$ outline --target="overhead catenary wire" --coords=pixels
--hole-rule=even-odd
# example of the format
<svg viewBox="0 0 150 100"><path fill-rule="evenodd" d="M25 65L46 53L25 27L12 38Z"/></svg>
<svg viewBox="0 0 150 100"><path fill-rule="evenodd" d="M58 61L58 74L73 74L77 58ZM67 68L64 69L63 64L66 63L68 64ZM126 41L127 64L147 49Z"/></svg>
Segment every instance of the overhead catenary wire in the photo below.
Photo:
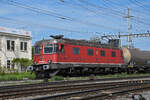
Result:
<svg viewBox="0 0 150 100"><path fill-rule="evenodd" d="M145 6L143 6L145 5L140 2L136 0L131 0L129 1L133 2L137 5L145 10L150 11L150 8Z"/></svg>
<svg viewBox="0 0 150 100"><path fill-rule="evenodd" d="M86 7L88 6L83 4L85 3L83 3L78 0L76 2L72 0L68 0L70 1L64 1L61 3L66 4L79 7L82 8L83 8L83 9L96 14L97 15L106 19L108 19L107 17L110 17L108 15L112 13L109 13L105 14L107 13L102 10L101 11L92 9L88 7ZM117 32L125 32L120 29L121 30ZM109 19L110 20L109 21L113 22L114 20ZM114 15L118 17L120 17L116 15L116 14ZM60 1L59 4L61 4ZM122 17L121 15L120 19ZM116 25L116 20L115 23ZM78 1L80 2L77 2ZM92 7L93 7L93 6L92 5ZM120 24L120 23L119 22L119 24ZM122 26L122 25L121 24L121 26Z"/></svg>
<svg viewBox="0 0 150 100"><path fill-rule="evenodd" d="M137 17L133 18L132 21L134 23L139 23L149 27L150 24L146 22L143 21ZM87 4L100 9L104 7L99 6L101 7L94 5L96 4L92 4L84 0L81 1L86 4ZM120 16L122 17L122 12L118 11L115 13L120 12L120 14L118 15L117 13L117 16ZM115 10L110 9L113 11ZM80 1L82 0L77 0ZM138 24L138 25L139 25L140 24Z"/></svg>
<svg viewBox="0 0 150 100"><path fill-rule="evenodd" d="M120 31L120 29L117 29L110 27L102 25L91 23L84 21L79 20L75 20L69 17L63 16L59 14L48 11L47 13L47 10L45 10L33 7L27 6L23 4L23 5L17 2L15 2L11 0L6 0L10 2L6 2L8 3L15 6L22 7L25 9L31 10L35 12L47 14L49 15L50 13L50 16L56 17L64 20L68 20L81 23L87 25L99 27L104 27L102 28L113 30ZM80 0L79 0L80 2L82 1ZM93 3L92 6L94 6Z"/></svg>
<svg viewBox="0 0 150 100"><path fill-rule="evenodd" d="M135 16L132 20L134 23L136 21L137 22L147 26L150 26L150 22L149 24L147 20L149 19L138 17L140 16ZM143 8L144 9L146 8L144 7L145 8L141 7L144 5L140 4L140 2L135 0L129 0L130 2L138 6L139 7ZM133 9L130 9L136 12L138 12L140 11ZM146 13L146 15L149 14L150 16L150 13ZM143 14L145 12L140 12L141 13ZM145 21L147 22L144 22Z"/></svg>
<svg viewBox="0 0 150 100"><path fill-rule="evenodd" d="M84 31L74 30L67 29L54 27L46 25L34 23L30 21L31 22L27 21L25 21L9 18L5 17L1 17L0 15L0 20L2 21L6 21L4 22L8 21L10 25L10 23L11 23L19 25L28 25L28 27L36 27L37 30L39 27L41 28L53 30L57 30L58 32L58 30L65 31L65 33L66 35L66 32L70 32L68 33L67 34L73 35L71 34L74 33L77 35L78 33L79 37L81 35L92 34L96 33L97 34L102 34L100 33L92 32L88 31ZM32 36L33 40L37 40L40 38L36 35L34 35ZM63 34L62 31L61 34ZM49 34L51 34L50 32Z"/></svg>
<svg viewBox="0 0 150 100"><path fill-rule="evenodd" d="M58 30L69 32L83 33L87 33L87 31L80 31L67 29L55 27L47 25L42 24L38 24L30 21L24 21L16 19L5 17L0 16L0 20L4 20L17 24L22 24L20 25L24 24L22 25L28 25L34 27L40 27L49 29ZM91 33L95 33L93 32L88 32Z"/></svg>
<svg viewBox="0 0 150 100"><path fill-rule="evenodd" d="M2 0L4 1L0 1L0 2L9 4L10 5L16 6L19 7L32 11L39 13L46 14L46 15L54 17L59 18L63 20L67 20L78 23L83 24L87 26L97 27L102 28L113 30L118 31L120 31L120 29L113 28L108 26L103 25L90 22L77 19L66 16L60 14L45 10L45 9L38 8L29 6L29 5L22 4L18 2L11 0Z"/></svg>
<svg viewBox="0 0 150 100"><path fill-rule="evenodd" d="M119 4L119 2L115 2L114 0L103 0L107 6L108 7L110 7L120 9L121 7L122 10L126 10L126 8L130 8L130 10L136 13L137 13L137 12L142 14L143 16L143 12L145 15L150 15L150 13L149 12L145 12L135 9L134 9L131 7L127 5L131 5L129 4L124 6L124 7ZM137 16L133 17L138 20L143 20L141 21L146 20L148 19L144 18L139 18L139 16ZM131 0L127 0L130 1L131 3L135 3L133 2L131 2ZM100 1L102 0L98 0ZM138 0L138 2L139 2L139 1ZM144 1L144 3L145 3L145 2ZM137 19L137 18L138 18L139 19Z"/></svg>
<svg viewBox="0 0 150 100"><path fill-rule="evenodd" d="M96 8L100 10L103 9L109 10L109 11L113 11L116 16L119 17L117 16L123 17L124 16L124 12L123 14L122 12L111 9L111 10L106 7L102 7L98 5L90 3L84 0L77 0L79 1L86 4ZM143 24L147 26L149 26L149 24L144 22L139 19L138 20L135 16L135 19L134 17L132 22L137 22L141 24ZM111 13L113 12L109 12Z"/></svg>
<svg viewBox="0 0 150 100"><path fill-rule="evenodd" d="M121 12L121 10L124 10L128 7L124 6L123 7L118 3L117 3L113 0L101 0L103 1L105 7L107 7L118 11ZM98 0L100 1L102 1L100 0Z"/></svg>
<svg viewBox="0 0 150 100"><path fill-rule="evenodd" d="M69 4L69 3L73 5L75 5L78 6L86 10L95 13L95 14L99 14L99 11L98 10L96 11L96 10L91 9L86 4L88 4L89 5L90 4L90 6L92 6L93 7L94 6L95 7L95 4L94 5L93 4L91 5L91 3L88 2L88 3L85 0L82 0L82 2L81 3L85 4L85 6L79 3L76 2L73 2L73 0L70 0L70 2L67 1L63 1L63 3ZM150 24L146 22L143 22L146 20L142 19L138 17L135 17L132 19L132 21L131 21L132 23L136 23L134 25L136 24L136 25L138 25L138 27L142 28L139 25L141 25L142 24L145 25L145 27L147 26L148 28ZM109 5L107 6L107 2L105 6L103 5L104 7L101 7L98 9L109 8ZM109 4L113 2L110 0L109 1L108 0L103 0L105 2L105 1L111 2ZM126 8L121 7L122 9L126 9ZM81 0L76 0L80 2ZM116 5L120 7L120 5ZM134 30L137 26L136 27L134 27ZM104 15L104 14L101 14L101 15ZM116 15L118 17L119 15ZM72 1L72 3L70 3ZM85 2L83 3L83 1ZM127 5L128 8L128 5ZM112 9L111 9L113 11ZM100 0L99 1L100 1ZM115 3L116 4L116 3ZM117 3L118 4L118 3ZM103 11L103 10L102 10ZM120 12L120 11L119 11ZM122 17L122 16L121 16ZM139 23L140 23L140 24ZM139 28L138 29L139 29Z"/></svg>
<svg viewBox="0 0 150 100"><path fill-rule="evenodd" d="M145 25L149 27L150 23L146 23L149 22L145 20L147 20L148 19L142 18L141 18L138 16L134 16L134 19L133 17L132 22L137 23L139 23ZM112 2L114 1L109 0L110 3L113 3L118 6L120 5L119 4ZM140 3L139 1L135 0L135 2L132 1L133 0L130 0L131 3L135 3L136 2L137 4L137 2ZM132 10L135 12L139 12L139 10L131 9ZM107 1L108 3L108 0L102 0L106 2ZM142 5L143 4L139 5L139 4L137 5L141 7ZM146 13L146 14L150 14L150 13ZM141 13L143 13L142 11ZM144 21L145 21L146 21L145 23ZM123 7L121 7L121 8L122 8ZM120 8L120 7L119 7L119 8Z"/></svg>
<svg viewBox="0 0 150 100"><path fill-rule="evenodd" d="M113 20L108 16L112 13L107 13L106 15L106 12L92 9L89 8L85 5L81 4L81 3L76 1L76 2L72 0L68 0L70 1L63 1L62 4L64 4L78 7L83 9L87 11L95 14L96 15L100 17L98 18L102 18L106 17L104 18L110 21L108 22L113 22L114 23L115 21L115 24L117 19L115 20ZM116 22L119 24L120 24L120 22ZM122 25L121 25L121 26L125 27ZM60 2L59 4L61 4ZM118 17L118 16L117 15L117 17ZM121 18L121 17L120 16L120 18ZM121 30L120 29L120 31L121 31Z"/></svg>
<svg viewBox="0 0 150 100"><path fill-rule="evenodd" d="M106 15L107 16L111 14L111 15L115 15L113 13L108 13L106 14L106 12L102 10L94 10L94 9L91 9L87 5L84 5L84 3L78 0L77 0L76 2L72 0L70 0L70 2L67 2L67 1L66 2L62 2L66 4L71 4L71 5L77 6L86 10L90 12L92 12L96 14L98 14L101 13L101 17L102 15ZM71 2L73 2L71 3ZM78 2L77 1L78 1ZM91 5L90 6L91 6ZM93 6L92 6L93 7ZM95 8L95 7L94 8Z"/></svg>
<svg viewBox="0 0 150 100"><path fill-rule="evenodd" d="M95 3L90 3L84 0L78 0L78 1L87 5L89 5L100 10L104 10L110 12L108 13L112 13L112 14L121 16L125 14L116 10L106 8L108 7L104 7L94 4Z"/></svg>
<svg viewBox="0 0 150 100"><path fill-rule="evenodd" d="M51 15L47 15L50 16L52 16L59 19L64 20L68 20L72 21L72 18L67 16L62 15L58 13L54 13L54 12L51 13L51 11L46 12L48 11L40 8L36 9L35 7L31 7L31 9L33 10L37 10L37 14L38 13L42 13L41 14L43 13L44 15L45 12ZM103 25L95 24L94 26L94 23L91 23L87 24L89 23L85 21L73 20L73 22L75 22L80 23L80 22L85 25L86 25L90 26L88 25L92 26L96 27L95 26L100 28L101 27L109 30L113 30L120 31L120 29L118 29L111 27ZM29 6L30 7L29 5L19 3L13 0L3 0L1 1L5 1L6 4L6 2L11 4L9 5L12 5L13 4L14 7L14 5L15 4L15 6L19 6L18 5L22 8L22 5L26 7L28 7ZM108 9L106 10L111 13L112 11L113 13L113 14L115 13L113 12L118 13L120 12L120 14L118 15L119 14L115 14L117 16L121 15L120 16L121 18L123 13L121 12L119 11L115 12L115 10L112 10L107 7L102 7L96 6L96 8L100 9L98 10L102 9L100 10L104 9ZM132 22L134 22L135 21L142 24L147 25L149 25L141 21L138 20L140 19L137 19ZM91 9L87 7L85 5L84 8L88 8L88 10L90 10L91 12ZM97 12L93 10L92 10L93 12ZM84 4L86 3L80 2ZM82 1L81 0L78 0L78 1ZM83 1L84 1L86 0L82 0ZM16 2L14 3L11 2ZM82 4L81 6L83 6ZM26 9L28 8L24 8ZM35 12L36 12L36 11L33 11Z"/></svg>
<svg viewBox="0 0 150 100"><path fill-rule="evenodd" d="M149 26L149 24L145 22L143 22L144 20L148 20L144 18L141 18L139 16L134 16L134 18L133 19L134 21L133 22L137 21L138 22ZM111 0L103 0L104 2L107 2L108 5L110 5L110 3L113 4L117 5L119 8L123 8L117 3L116 2L114 3L114 1ZM139 10L135 10L135 9L129 8L135 12L139 12ZM135 1L140 3L139 1L135 0ZM150 14L150 13L146 13L146 14ZM143 12L141 12L142 14ZM129 0L132 1L132 0ZM134 2L131 2L134 3ZM109 4L108 3L109 2ZM139 5L138 5L139 6ZM141 5L142 6L142 5ZM135 20L134 19L135 19Z"/></svg>

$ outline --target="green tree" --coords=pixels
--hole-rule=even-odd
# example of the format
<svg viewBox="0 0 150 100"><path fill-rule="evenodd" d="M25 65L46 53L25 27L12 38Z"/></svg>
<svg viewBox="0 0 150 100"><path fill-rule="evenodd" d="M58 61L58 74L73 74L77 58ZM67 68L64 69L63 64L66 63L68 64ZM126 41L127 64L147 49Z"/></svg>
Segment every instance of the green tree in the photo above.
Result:
<svg viewBox="0 0 150 100"><path fill-rule="evenodd" d="M27 58L14 58L12 61L13 64L20 64L21 67L26 67L32 65L32 60L30 60Z"/></svg>

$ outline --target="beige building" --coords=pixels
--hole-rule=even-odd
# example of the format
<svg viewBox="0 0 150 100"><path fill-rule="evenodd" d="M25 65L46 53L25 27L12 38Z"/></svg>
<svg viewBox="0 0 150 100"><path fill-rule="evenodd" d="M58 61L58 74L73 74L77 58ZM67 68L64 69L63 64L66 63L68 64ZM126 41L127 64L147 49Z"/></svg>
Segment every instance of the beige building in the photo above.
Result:
<svg viewBox="0 0 150 100"><path fill-rule="evenodd" d="M3 67L11 69L17 69L21 70L20 66L14 65L10 62L14 59L12 58L25 58L32 59L32 43L31 32L22 30L13 29L2 27L0 27L0 66Z"/></svg>

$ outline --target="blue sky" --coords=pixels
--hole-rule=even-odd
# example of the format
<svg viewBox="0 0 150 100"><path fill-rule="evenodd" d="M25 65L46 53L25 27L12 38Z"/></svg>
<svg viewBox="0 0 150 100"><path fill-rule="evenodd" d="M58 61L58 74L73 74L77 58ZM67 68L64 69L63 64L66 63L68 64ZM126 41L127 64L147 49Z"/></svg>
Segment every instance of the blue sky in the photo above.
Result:
<svg viewBox="0 0 150 100"><path fill-rule="evenodd" d="M148 29L149 31L150 23L150 1L148 0L0 0L0 26L2 26L12 28L22 29L32 31L32 35L33 43L34 45L35 41L43 39L43 38L48 39L50 35L63 34L66 38L83 39L89 39L94 36L100 36L104 34L118 34L118 32L121 32L121 34L127 34L128 30L127 24L127 20L123 17L127 15L127 9L130 8L130 12L133 17L130 22L132 26L131 32L134 33L143 33L147 32ZM145 50L150 50L150 38L134 38L133 41L135 47L138 48ZM122 43L123 45L127 44L126 39L127 38L122 38Z"/></svg>

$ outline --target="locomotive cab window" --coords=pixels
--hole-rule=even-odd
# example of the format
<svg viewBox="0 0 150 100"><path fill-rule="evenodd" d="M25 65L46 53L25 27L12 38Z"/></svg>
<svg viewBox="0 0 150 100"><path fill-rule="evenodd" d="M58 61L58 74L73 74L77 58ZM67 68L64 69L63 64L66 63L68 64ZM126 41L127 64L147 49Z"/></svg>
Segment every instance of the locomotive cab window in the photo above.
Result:
<svg viewBox="0 0 150 100"><path fill-rule="evenodd" d="M112 51L111 54L112 57L116 57L116 52Z"/></svg>
<svg viewBox="0 0 150 100"><path fill-rule="evenodd" d="M104 50L100 50L100 56L105 56L105 51Z"/></svg>
<svg viewBox="0 0 150 100"><path fill-rule="evenodd" d="M58 44L54 44L54 52L57 52L55 53L59 52L59 45Z"/></svg>
<svg viewBox="0 0 150 100"><path fill-rule="evenodd" d="M34 50L34 54L40 54L41 52L41 47L39 46L35 46Z"/></svg>
<svg viewBox="0 0 150 100"><path fill-rule="evenodd" d="M93 56L93 49L88 49L88 55Z"/></svg>
<svg viewBox="0 0 150 100"><path fill-rule="evenodd" d="M80 53L80 48L73 48L73 54L79 55Z"/></svg>
<svg viewBox="0 0 150 100"><path fill-rule="evenodd" d="M52 53L53 51L53 44L48 44L44 46L44 53Z"/></svg>

